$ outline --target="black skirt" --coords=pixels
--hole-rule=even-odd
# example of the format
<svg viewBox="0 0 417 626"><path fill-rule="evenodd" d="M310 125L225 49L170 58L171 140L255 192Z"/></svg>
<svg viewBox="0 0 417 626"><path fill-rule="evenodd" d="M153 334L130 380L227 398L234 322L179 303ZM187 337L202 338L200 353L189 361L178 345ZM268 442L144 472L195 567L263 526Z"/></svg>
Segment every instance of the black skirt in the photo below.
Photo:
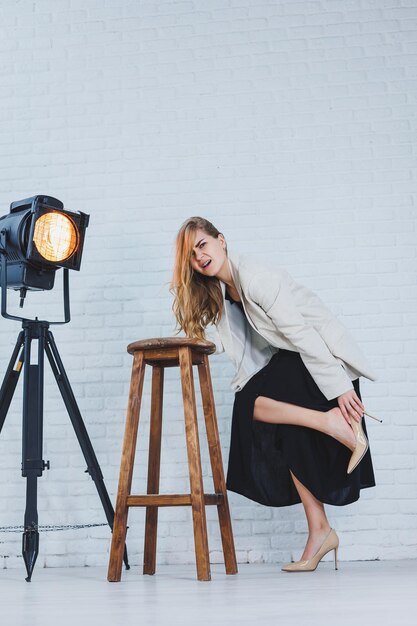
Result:
<svg viewBox="0 0 417 626"><path fill-rule="evenodd" d="M312 409L325 411L338 406L337 398L327 400L308 371L298 352L281 349L272 356L267 365L255 374L235 396L232 421L230 449L226 485L228 489L264 505L279 507L297 504L301 501L290 474L290 470L311 493L321 502L337 506L347 505L359 499L361 489L375 486L375 482L370 447L353 472L348 476L347 471L351 451L331 436L309 427L261 422L253 419L255 398L260 395ZM358 378L352 382L355 390L361 400ZM363 428L366 434L365 417L362 417Z"/></svg>

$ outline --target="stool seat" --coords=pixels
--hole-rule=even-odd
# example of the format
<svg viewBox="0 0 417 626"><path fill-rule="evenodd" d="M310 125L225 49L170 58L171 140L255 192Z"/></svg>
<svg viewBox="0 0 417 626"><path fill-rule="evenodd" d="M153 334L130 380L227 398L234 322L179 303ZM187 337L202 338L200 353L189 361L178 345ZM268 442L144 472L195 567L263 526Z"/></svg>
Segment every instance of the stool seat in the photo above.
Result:
<svg viewBox="0 0 417 626"><path fill-rule="evenodd" d="M221 452L208 357L216 348L212 342L184 337L163 337L140 340L130 343L126 350L133 355L133 361L123 446L108 572L109 582L120 582L127 528L128 512L130 507L146 506L144 558L143 574L154 574L156 569L156 554L158 506L191 506L192 512L197 572L198 580L211 580L205 507L212 504L217 507L226 573L237 574L237 564ZM186 441L191 493L179 494L159 494L160 457L161 445L164 371L165 367L179 367L182 390ZM143 386L146 365L152 366L152 381L147 494L132 494L131 489ZM197 364L211 467L215 493L205 494L203 484L193 371L193 366Z"/></svg>
<svg viewBox="0 0 417 626"><path fill-rule="evenodd" d="M163 367L173 367L179 365L179 353L178 349L182 347L189 347L192 351L193 366L203 362L202 355L215 353L216 348L215 344L208 341L184 337L163 337L161 338L154 338L141 340L130 343L127 347L127 351L132 355L137 351L143 351L145 363L149 365L158 364Z"/></svg>
<svg viewBox="0 0 417 626"><path fill-rule="evenodd" d="M146 350L159 348L163 349L176 348L187 346L192 348L197 351L204 353L211 354L215 351L215 344L208 341L185 337L163 337L161 338L155 338L140 340L130 343L127 347L127 351L131 354L137 350Z"/></svg>

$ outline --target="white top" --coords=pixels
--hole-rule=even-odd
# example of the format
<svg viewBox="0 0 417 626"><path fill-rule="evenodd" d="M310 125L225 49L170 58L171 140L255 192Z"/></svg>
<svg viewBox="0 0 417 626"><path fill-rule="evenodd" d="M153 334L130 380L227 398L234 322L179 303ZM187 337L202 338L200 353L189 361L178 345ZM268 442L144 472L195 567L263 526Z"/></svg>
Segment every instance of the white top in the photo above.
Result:
<svg viewBox="0 0 417 626"><path fill-rule="evenodd" d="M230 325L235 328L236 350L236 359L235 363L236 373L234 378L231 383L233 389L240 391L248 381L253 376L267 364L275 352L280 350L272 346L250 325L245 315L240 308L238 304L234 304L225 298L224 304L226 308L226 315L228 316ZM242 319L243 317L244 323L242 324Z"/></svg>

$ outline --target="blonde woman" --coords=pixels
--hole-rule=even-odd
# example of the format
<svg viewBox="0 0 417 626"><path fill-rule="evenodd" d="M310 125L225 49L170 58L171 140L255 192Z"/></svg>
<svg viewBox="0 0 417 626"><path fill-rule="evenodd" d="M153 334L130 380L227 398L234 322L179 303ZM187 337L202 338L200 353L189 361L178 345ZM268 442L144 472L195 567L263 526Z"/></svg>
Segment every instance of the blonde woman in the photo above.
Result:
<svg viewBox="0 0 417 626"><path fill-rule="evenodd" d="M237 371L230 385L235 392L226 488L261 504L279 507L302 503L305 511L309 533L301 560L284 565L283 571L313 571L326 553L333 550L337 569L338 536L327 520L324 504L343 506L358 500L361 489L376 486L364 417L365 410L359 388L359 376L377 380L367 361L347 329L313 292L295 281L285 269L264 265L245 255L230 254L223 234L209 221L201 217L191 217L183 223L176 237L176 255L171 290L174 295L173 310L179 327L187 336L214 341L217 353L226 351Z"/></svg>

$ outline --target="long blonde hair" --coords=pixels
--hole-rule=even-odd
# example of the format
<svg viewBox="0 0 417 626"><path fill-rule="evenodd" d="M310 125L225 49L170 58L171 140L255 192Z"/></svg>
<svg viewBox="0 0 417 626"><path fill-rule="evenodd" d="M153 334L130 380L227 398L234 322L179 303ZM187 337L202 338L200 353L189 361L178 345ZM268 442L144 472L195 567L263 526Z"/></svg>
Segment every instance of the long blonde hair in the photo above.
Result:
<svg viewBox="0 0 417 626"><path fill-rule="evenodd" d="M191 260L195 239L195 234L198 229L202 230L208 235L217 238L220 233L211 222L201 217L195 216L187 219L181 226L176 237L176 250L173 275L169 291L174 295L174 301L172 307L179 329L176 335L183 330L187 337L205 339L204 329L210 324L216 324L221 317L223 309L223 298L219 278L206 276L193 269L191 265Z"/></svg>

